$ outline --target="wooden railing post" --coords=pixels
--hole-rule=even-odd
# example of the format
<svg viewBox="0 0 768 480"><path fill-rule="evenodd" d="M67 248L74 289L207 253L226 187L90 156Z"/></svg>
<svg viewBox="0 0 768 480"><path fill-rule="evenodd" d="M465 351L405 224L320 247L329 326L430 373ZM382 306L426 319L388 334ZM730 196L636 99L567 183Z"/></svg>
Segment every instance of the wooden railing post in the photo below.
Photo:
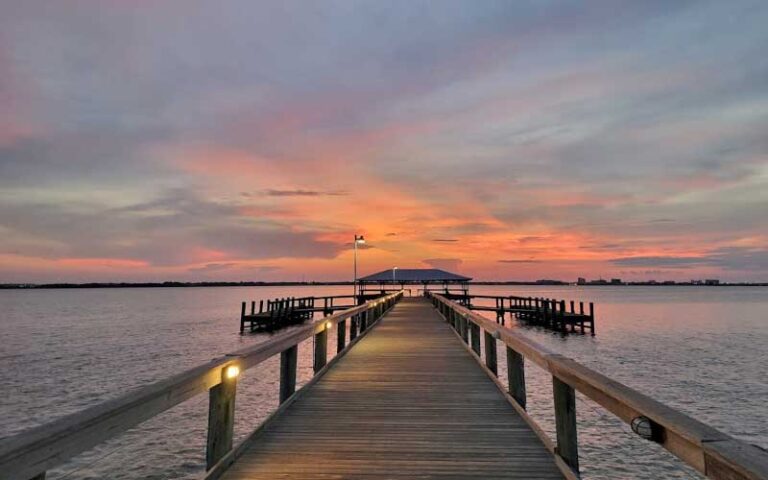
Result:
<svg viewBox="0 0 768 480"><path fill-rule="evenodd" d="M507 346L506 348L508 380L508 390L510 394L524 410L526 407L526 391L524 365L524 357L513 349Z"/></svg>
<svg viewBox="0 0 768 480"><path fill-rule="evenodd" d="M572 387L553 376L553 392L555 413L557 446L557 453L577 474L579 470L578 447L575 401L575 393Z"/></svg>
<svg viewBox="0 0 768 480"><path fill-rule="evenodd" d="M298 345L294 345L281 352L280 363L280 382L279 401L281 404L291 396L295 391L296 381Z"/></svg>
<svg viewBox="0 0 768 480"><path fill-rule="evenodd" d="M209 406L206 460L206 470L210 469L226 454L232 449L234 424L235 402L237 383L237 374L228 379L227 369L237 367L224 367L221 372L221 383L209 389Z"/></svg>
<svg viewBox="0 0 768 480"><path fill-rule="evenodd" d="M469 321L469 325L471 330L471 347L474 352L479 356L481 354L480 337L480 327L475 323L466 319Z"/></svg>
<svg viewBox="0 0 768 480"><path fill-rule="evenodd" d="M337 322L337 353L341 352L345 348L346 338L346 319Z"/></svg>
<svg viewBox="0 0 768 480"><path fill-rule="evenodd" d="M497 358L497 350L496 339L493 335L486 331L484 332L485 344L486 365L491 372L495 375L498 375Z"/></svg>
<svg viewBox="0 0 768 480"><path fill-rule="evenodd" d="M240 334L244 334L245 317L246 307L246 302L244 301L243 300L241 308L240 327Z"/></svg>
<svg viewBox="0 0 768 480"><path fill-rule="evenodd" d="M314 335L314 356L313 369L315 373L319 372L325 365L327 360L327 343L328 331L327 327L323 326L322 330Z"/></svg>
<svg viewBox="0 0 768 480"><path fill-rule="evenodd" d="M360 314L356 315L353 315L350 320L350 342L352 342L357 337L358 333L358 327L359 319L358 321L359 315Z"/></svg>

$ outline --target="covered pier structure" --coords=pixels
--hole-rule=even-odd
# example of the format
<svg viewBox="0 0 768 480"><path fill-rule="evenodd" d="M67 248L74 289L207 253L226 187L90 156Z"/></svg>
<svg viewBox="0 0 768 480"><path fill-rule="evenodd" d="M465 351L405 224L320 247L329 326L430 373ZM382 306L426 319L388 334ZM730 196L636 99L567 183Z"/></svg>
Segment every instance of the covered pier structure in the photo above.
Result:
<svg viewBox="0 0 768 480"><path fill-rule="evenodd" d="M467 295L470 282L472 278L435 268L425 269L395 268L385 270L357 279L357 291L360 304L389 292L395 292L403 290L410 290L409 286L416 286L418 291L423 293L429 291L440 292L447 294Z"/></svg>

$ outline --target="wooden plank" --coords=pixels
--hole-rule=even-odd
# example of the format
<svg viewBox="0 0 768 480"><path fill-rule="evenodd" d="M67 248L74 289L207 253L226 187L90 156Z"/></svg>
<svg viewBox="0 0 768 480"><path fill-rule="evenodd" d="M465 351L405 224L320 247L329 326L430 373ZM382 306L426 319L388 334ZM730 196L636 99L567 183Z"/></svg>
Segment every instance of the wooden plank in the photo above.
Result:
<svg viewBox="0 0 768 480"><path fill-rule="evenodd" d="M469 322L469 326L471 331L471 346L473 351L479 356L481 353L480 332L481 330L480 326L474 322Z"/></svg>
<svg viewBox="0 0 768 480"><path fill-rule="evenodd" d="M206 455L206 469L210 469L214 465L228 452L232 449L234 425L235 404L237 384L237 377L227 378L225 368L222 372L222 381L209 390L209 407Z"/></svg>
<svg viewBox="0 0 768 480"><path fill-rule="evenodd" d="M573 388L556 377L553 377L553 392L555 416L557 445L557 452L570 467L577 473L579 472L578 444L575 402L575 393Z"/></svg>
<svg viewBox="0 0 768 480"><path fill-rule="evenodd" d="M414 298L399 303L331 369L252 441L222 478L227 479L319 479L368 478L373 479L448 478L563 479L553 457L452 333L451 328L425 300Z"/></svg>
<svg viewBox="0 0 768 480"><path fill-rule="evenodd" d="M314 350L313 369L316 374L320 370L325 366L327 359L327 347L328 329L324 327L320 332L316 333L314 339Z"/></svg>
<svg viewBox="0 0 768 480"><path fill-rule="evenodd" d="M491 334L486 331L484 335L485 339L485 343L486 365L491 372L495 375L498 375L497 360L497 353L496 338Z"/></svg>
<svg viewBox="0 0 768 480"><path fill-rule="evenodd" d="M737 441L731 440L708 442L703 445L705 457L705 473L710 478L722 480L765 480L768 476L768 458L760 453L766 453L756 446Z"/></svg>
<svg viewBox="0 0 768 480"><path fill-rule="evenodd" d="M281 404L287 400L295 391L297 370L298 345L294 345L281 352L280 367L280 386L279 401Z"/></svg>
<svg viewBox="0 0 768 480"><path fill-rule="evenodd" d="M358 315L355 315L351 317L350 322L350 342L354 341L358 335L358 323L359 325Z"/></svg>
<svg viewBox="0 0 768 480"><path fill-rule="evenodd" d="M524 410L527 406L524 361L524 357L511 348L507 346L506 349L507 364L508 380L508 390L511 395Z"/></svg>
<svg viewBox="0 0 768 480"><path fill-rule="evenodd" d="M343 320L337 324L337 347L336 352L339 353L345 348L346 344L346 320Z"/></svg>

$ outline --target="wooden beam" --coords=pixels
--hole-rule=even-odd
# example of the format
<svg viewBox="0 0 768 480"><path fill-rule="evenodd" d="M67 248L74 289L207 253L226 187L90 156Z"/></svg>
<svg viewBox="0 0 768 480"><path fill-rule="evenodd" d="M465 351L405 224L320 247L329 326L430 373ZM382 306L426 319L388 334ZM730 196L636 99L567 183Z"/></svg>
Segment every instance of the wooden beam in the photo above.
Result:
<svg viewBox="0 0 768 480"><path fill-rule="evenodd" d="M494 375L498 375L497 358L497 351L496 338L491 334L485 331L484 335L485 339L485 357L486 365L490 371L494 373Z"/></svg>
<svg viewBox="0 0 768 480"><path fill-rule="evenodd" d="M346 340L346 320L341 320L337 325L337 353L341 352L345 348Z"/></svg>
<svg viewBox="0 0 768 480"><path fill-rule="evenodd" d="M206 460L206 470L211 468L226 454L231 450L233 439L235 403L237 384L237 376L228 377L227 373L228 369L224 367L221 371L222 379L220 383L209 390L209 406Z"/></svg>
<svg viewBox="0 0 768 480"><path fill-rule="evenodd" d="M298 345L294 345L281 352L280 363L280 384L279 401L281 404L287 400L295 392L297 369L297 363Z"/></svg>
<svg viewBox="0 0 768 480"><path fill-rule="evenodd" d="M480 331L480 327L477 323L470 321L469 324L471 332L471 343L472 349L478 356L481 355Z"/></svg>
<svg viewBox="0 0 768 480"><path fill-rule="evenodd" d="M315 373L321 370L327 361L327 342L328 332L327 328L323 328L320 332L316 333L314 339L314 356L313 369Z"/></svg>
<svg viewBox="0 0 768 480"><path fill-rule="evenodd" d="M355 315L351 317L350 318L350 342L354 341L358 334L359 315Z"/></svg>
<svg viewBox="0 0 768 480"><path fill-rule="evenodd" d="M557 452L570 467L578 474L579 470L578 445L575 402L575 393L572 387L553 376L553 392L555 415L557 446Z"/></svg>
<svg viewBox="0 0 768 480"><path fill-rule="evenodd" d="M524 410L527 404L524 364L524 357L507 345L506 349L508 380L508 390L511 395Z"/></svg>

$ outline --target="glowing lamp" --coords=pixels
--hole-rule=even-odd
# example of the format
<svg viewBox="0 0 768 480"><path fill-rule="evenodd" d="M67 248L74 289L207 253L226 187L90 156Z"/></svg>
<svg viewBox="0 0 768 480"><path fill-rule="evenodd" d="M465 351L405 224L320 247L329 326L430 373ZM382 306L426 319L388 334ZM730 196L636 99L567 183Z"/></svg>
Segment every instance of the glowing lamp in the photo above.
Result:
<svg viewBox="0 0 768 480"><path fill-rule="evenodd" d="M326 328L329 329L332 327L332 323L329 321L327 321L326 324Z"/></svg>
<svg viewBox="0 0 768 480"><path fill-rule="evenodd" d="M240 372L240 370L239 366L235 365L231 365L227 367L226 368L224 374L225 378L228 379L232 379L237 378Z"/></svg>

